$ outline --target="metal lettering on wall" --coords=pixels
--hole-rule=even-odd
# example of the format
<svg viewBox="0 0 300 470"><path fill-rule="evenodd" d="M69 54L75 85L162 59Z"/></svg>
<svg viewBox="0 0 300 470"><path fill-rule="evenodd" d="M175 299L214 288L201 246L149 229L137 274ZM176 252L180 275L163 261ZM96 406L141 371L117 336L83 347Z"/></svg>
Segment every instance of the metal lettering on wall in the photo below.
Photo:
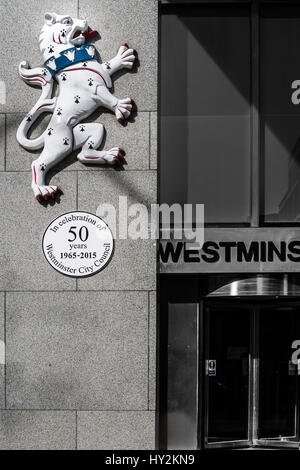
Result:
<svg viewBox="0 0 300 470"><path fill-rule="evenodd" d="M201 248L198 244L180 240L161 241L159 249L160 273L216 273L237 272L241 273L256 272L296 272L300 270L300 230L289 228L276 228L276 232L273 228L242 228L238 229L205 229L205 242Z"/></svg>
<svg viewBox="0 0 300 470"><path fill-rule="evenodd" d="M27 84L40 86L43 90L40 98L21 123L17 132L17 140L25 148L31 150L43 149L39 158L32 163L32 187L34 195L39 201L44 201L62 192L59 187L46 182L45 177L48 170L57 164L74 150L82 148L77 158L83 163L122 165L124 161L125 151L121 148L116 146L108 150L98 150L104 136L104 126L99 123L79 123L94 112L98 107L102 106L113 112L120 123L124 124L135 111L135 102L130 98L118 99L109 90L112 86L111 76L116 72L124 68L132 69L136 58L136 52L126 44L121 45L115 57L104 63L100 64L94 44L84 43L98 32L89 29L87 21L53 13L45 13L45 22L40 35L40 47L44 60L44 66L31 69L26 61L19 64L19 75ZM27 136L32 125L43 112L52 112L53 116L45 132L37 138L30 140ZM57 97L52 97L54 80L59 83L59 93Z"/></svg>

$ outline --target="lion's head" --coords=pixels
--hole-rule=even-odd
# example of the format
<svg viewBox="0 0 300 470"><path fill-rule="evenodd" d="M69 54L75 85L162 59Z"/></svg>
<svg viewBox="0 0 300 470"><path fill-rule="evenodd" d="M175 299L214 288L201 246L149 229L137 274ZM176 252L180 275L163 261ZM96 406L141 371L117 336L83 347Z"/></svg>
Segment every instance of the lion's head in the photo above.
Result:
<svg viewBox="0 0 300 470"><path fill-rule="evenodd" d="M43 54L45 60L49 59L52 56L58 56L61 51L65 49L77 46L78 47L85 43L88 27L88 23L84 20L73 18L68 15L58 15L55 13L45 13L45 23L41 31L40 38L40 49Z"/></svg>

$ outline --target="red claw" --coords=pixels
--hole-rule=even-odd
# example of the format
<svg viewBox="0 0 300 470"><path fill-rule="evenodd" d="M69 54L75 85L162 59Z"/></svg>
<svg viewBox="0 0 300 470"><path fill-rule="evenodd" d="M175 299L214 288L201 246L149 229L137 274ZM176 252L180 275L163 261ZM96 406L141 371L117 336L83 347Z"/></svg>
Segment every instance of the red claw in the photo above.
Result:
<svg viewBox="0 0 300 470"><path fill-rule="evenodd" d="M132 107L131 111L131 115L137 112L137 106L134 100L132 99L131 98L131 103Z"/></svg>
<svg viewBox="0 0 300 470"><path fill-rule="evenodd" d="M122 46L129 48L128 44L127 43L123 43Z"/></svg>
<svg viewBox="0 0 300 470"><path fill-rule="evenodd" d="M126 154L126 153L124 149L120 148L119 147L119 151L124 157Z"/></svg>
<svg viewBox="0 0 300 470"><path fill-rule="evenodd" d="M118 118L118 122L122 125L124 124L124 119L120 118L119 120Z"/></svg>

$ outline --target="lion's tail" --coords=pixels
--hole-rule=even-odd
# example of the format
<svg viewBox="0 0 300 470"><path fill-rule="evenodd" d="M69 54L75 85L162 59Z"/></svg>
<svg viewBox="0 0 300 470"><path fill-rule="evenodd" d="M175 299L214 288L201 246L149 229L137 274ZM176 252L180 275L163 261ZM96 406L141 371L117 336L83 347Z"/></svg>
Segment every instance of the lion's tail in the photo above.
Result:
<svg viewBox="0 0 300 470"><path fill-rule="evenodd" d="M29 129L39 116L44 112L53 111L56 103L56 98L51 98L53 86L53 79L50 73L47 69L39 68L30 69L27 62L21 62L19 66L19 75L25 82L31 85L37 85L42 87L42 93L39 99L35 105L25 117L18 128L16 137L20 144L27 149L35 150L43 147L44 143L44 133L36 139L28 139L27 136Z"/></svg>

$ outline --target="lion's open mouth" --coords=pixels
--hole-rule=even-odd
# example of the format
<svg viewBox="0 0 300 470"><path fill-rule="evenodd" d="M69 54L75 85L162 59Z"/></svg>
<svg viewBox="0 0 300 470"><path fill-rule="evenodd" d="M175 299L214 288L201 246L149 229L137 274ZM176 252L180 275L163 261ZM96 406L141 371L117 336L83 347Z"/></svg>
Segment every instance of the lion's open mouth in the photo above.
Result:
<svg viewBox="0 0 300 470"><path fill-rule="evenodd" d="M73 39L74 39L80 36L81 34L85 39L89 39L93 36L99 33L95 30L89 30L91 31L83 32L77 32L73 35Z"/></svg>

